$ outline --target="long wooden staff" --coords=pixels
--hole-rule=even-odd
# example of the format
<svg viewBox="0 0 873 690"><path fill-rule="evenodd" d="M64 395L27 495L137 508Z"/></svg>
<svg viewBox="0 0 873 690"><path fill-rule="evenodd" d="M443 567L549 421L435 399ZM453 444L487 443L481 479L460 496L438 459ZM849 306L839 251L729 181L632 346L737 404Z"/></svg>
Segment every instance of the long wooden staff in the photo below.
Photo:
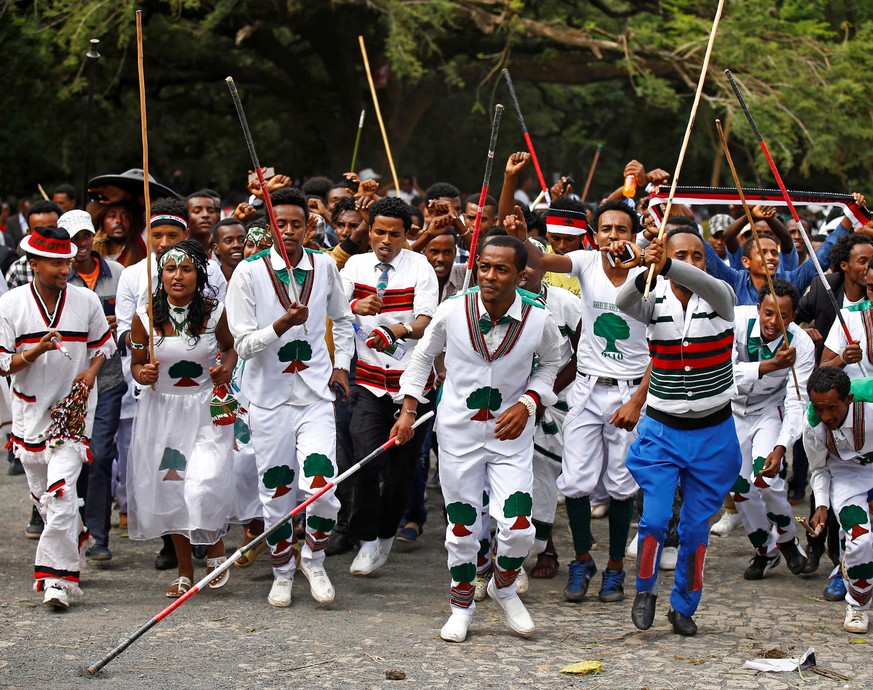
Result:
<svg viewBox="0 0 873 690"><path fill-rule="evenodd" d="M585 184L581 197L582 204L586 201L595 170L598 163L603 143L598 143L593 159Z"/></svg>
<svg viewBox="0 0 873 690"><path fill-rule="evenodd" d="M763 261L763 252L760 244L760 240L752 214L747 202L735 167L729 149L726 137L719 119L715 119L716 125L721 142L723 151L728 164L740 199L755 241L756 248ZM778 303L777 297L769 270L765 270L766 279L769 287L770 293L776 305L776 311L780 328L783 334L783 347L788 349L788 333ZM795 368L792 364L791 371L798 400L802 400Z"/></svg>
<svg viewBox="0 0 873 690"><path fill-rule="evenodd" d="M376 92L363 36L359 35L359 42L369 86L384 144L394 184L398 194L400 190L399 182L394 163Z"/></svg>
<svg viewBox="0 0 873 690"><path fill-rule="evenodd" d="M725 74L738 101L753 131L772 172L807 249L810 259L814 266L827 294L848 342L852 344L859 341L854 340L843 317L835 296L821 266L807 233L802 224L790 195L787 190L766 143L736 83L730 70L726 69ZM867 374L862 360L857 363L865 378Z"/></svg>
<svg viewBox="0 0 873 690"><path fill-rule="evenodd" d="M147 305L149 337L149 361L153 364L155 360L154 343L154 329L152 283L151 217L150 191L148 157L148 143L145 86L143 64L142 10L136 10L137 53L140 103L143 166L146 231L148 246L146 256L147 287L148 297Z"/></svg>
<svg viewBox="0 0 873 690"><path fill-rule="evenodd" d="M724 0L719 0L719 2L713 22L691 111L673 177L671 187L658 235L658 240L663 240L682 166L693 127L697 109L699 105L717 30L724 4ZM655 270L654 263L649 269L643 298L648 299Z"/></svg>

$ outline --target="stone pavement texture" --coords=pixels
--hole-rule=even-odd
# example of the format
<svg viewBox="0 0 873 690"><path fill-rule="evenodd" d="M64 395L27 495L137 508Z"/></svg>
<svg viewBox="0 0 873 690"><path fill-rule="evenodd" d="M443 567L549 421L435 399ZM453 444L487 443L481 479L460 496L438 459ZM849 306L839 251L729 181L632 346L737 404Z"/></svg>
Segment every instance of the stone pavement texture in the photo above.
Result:
<svg viewBox="0 0 873 690"><path fill-rule="evenodd" d="M465 644L444 643L437 634L448 613L448 582L442 538L445 526L438 492L429 492L430 519L418 544L411 548L397 547L385 568L368 578L353 578L347 572L353 553L327 559L327 568L338 592L335 604L323 609L311 598L305 578L296 578L292 608L275 610L265 602L271 582L269 559L262 556L249 570L232 569L230 583L222 590L199 593L92 678L83 670L170 603L162 593L175 574L153 570L157 543L132 542L111 533L112 562L104 567L89 566L82 575L86 599L64 614L46 610L30 586L35 543L22 536L31 511L24 477L7 477L4 466L0 479L0 687L139 688L351 688L363 690L389 688L699 688L704 689L873 688L872 637L849 635L842 630L844 604L827 602L820 596L828 575L824 567L809 579L792 576L782 563L760 583L741 579L750 551L742 531L711 540L702 605L696 617L701 632L693 639L675 636L665 618L672 573L662 574L656 624L647 632L636 631L629 618L633 591L633 563L628 566L627 600L605 605L596 599L600 575L592 582L592 595L580 605L562 601L570 543L564 510L560 509L556 537L562 562L556 579L533 580L525 601L538 627L533 639L523 640L508 630L494 601L480 604ZM742 669L743 662L777 648L796 656L814 646L819 665L852 678L843 682L809 673L762 674ZM565 665L584 660L599 660L604 670L597 676L569 676L558 673ZM606 519L594 522L595 537L606 545ZM406 680L386 680L388 669L403 669ZM238 545L242 530L234 527L226 542ZM594 552L600 568L606 564L604 551ZM205 565L198 565L196 577L205 575Z"/></svg>

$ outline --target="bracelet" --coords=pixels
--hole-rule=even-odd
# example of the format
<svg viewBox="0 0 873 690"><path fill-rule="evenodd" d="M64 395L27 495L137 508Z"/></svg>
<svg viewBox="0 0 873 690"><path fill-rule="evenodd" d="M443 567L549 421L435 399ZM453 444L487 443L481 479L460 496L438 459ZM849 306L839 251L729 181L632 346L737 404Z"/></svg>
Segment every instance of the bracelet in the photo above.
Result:
<svg viewBox="0 0 873 690"><path fill-rule="evenodd" d="M843 366L845 366L848 364L845 360L842 353L839 353L838 357Z"/></svg>
<svg viewBox="0 0 873 690"><path fill-rule="evenodd" d="M417 410L414 410L410 408L404 408L401 410L397 410L394 415L394 419L398 419L401 412L412 415L415 418L417 418L418 414Z"/></svg>
<svg viewBox="0 0 873 690"><path fill-rule="evenodd" d="M131 340L130 343L130 349L139 351L145 349L145 344L140 344L135 342Z"/></svg>
<svg viewBox="0 0 873 690"><path fill-rule="evenodd" d="M518 400L517 402L522 404L526 408L529 417L535 416L536 410L536 404L531 396L524 393Z"/></svg>
<svg viewBox="0 0 873 690"><path fill-rule="evenodd" d="M23 350L20 354L21 359L27 364L29 365L33 364L35 360L28 360L25 354L26 350Z"/></svg>

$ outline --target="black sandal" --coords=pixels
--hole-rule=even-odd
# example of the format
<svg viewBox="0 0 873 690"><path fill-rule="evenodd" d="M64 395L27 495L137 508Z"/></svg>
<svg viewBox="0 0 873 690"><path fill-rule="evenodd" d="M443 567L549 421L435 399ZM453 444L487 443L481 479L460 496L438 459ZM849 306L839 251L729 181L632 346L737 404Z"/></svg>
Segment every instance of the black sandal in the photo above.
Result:
<svg viewBox="0 0 873 690"><path fill-rule="evenodd" d="M536 564L534 566L531 570L530 577L537 579L552 579L557 575L559 564L558 554L552 551L543 551L538 555ZM554 565L542 565L540 561L544 558L553 560ZM536 575L537 571L546 571L547 574L543 575Z"/></svg>

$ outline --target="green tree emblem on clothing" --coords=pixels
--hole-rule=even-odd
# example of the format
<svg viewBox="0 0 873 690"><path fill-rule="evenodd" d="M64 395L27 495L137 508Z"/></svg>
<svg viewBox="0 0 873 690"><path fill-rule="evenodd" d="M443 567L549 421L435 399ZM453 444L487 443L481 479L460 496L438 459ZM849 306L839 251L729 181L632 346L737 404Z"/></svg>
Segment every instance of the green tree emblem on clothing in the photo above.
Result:
<svg viewBox="0 0 873 690"><path fill-rule="evenodd" d="M293 542L293 535L294 529L293 525L290 521L280 527L266 538L269 545L273 546L276 552L281 552L286 550L292 546Z"/></svg>
<svg viewBox="0 0 873 690"><path fill-rule="evenodd" d="M454 502L446 505L446 511L449 521L453 523L452 533L458 537L470 536L473 533L467 528L475 524L476 516L476 510L472 505L462 502Z"/></svg>
<svg viewBox="0 0 873 690"><path fill-rule="evenodd" d="M868 533L869 529L861 526L869 523L866 511L861 506L855 505L846 505L839 512L839 521L845 532L850 535L853 541L864 534Z"/></svg>
<svg viewBox="0 0 873 690"><path fill-rule="evenodd" d="M195 379L203 375L203 367L198 363L186 360L182 360L172 365L167 371L171 379L178 379L174 386L181 387L196 387L198 384Z"/></svg>
<svg viewBox="0 0 873 690"><path fill-rule="evenodd" d="M769 535L769 531L762 529L758 529L748 535L748 537L753 547L757 549L761 548L767 542Z"/></svg>
<svg viewBox="0 0 873 690"><path fill-rule="evenodd" d="M734 502L738 501L742 502L748 500L744 494L748 494L751 488L750 484L746 478L742 476L738 476L730 491L733 493Z"/></svg>
<svg viewBox="0 0 873 690"><path fill-rule="evenodd" d="M862 563L847 568L846 573L849 579L855 581L854 585L859 588L865 588L869 585L869 581L873 578L873 562Z"/></svg>
<svg viewBox="0 0 873 690"><path fill-rule="evenodd" d="M472 563L464 563L450 568L450 573L453 580L457 582L473 582L476 577L476 566Z"/></svg>
<svg viewBox="0 0 873 690"><path fill-rule="evenodd" d="M791 523L791 518L787 515L781 515L769 512L767 514L768 519L774 524L781 533L785 532Z"/></svg>
<svg viewBox="0 0 873 690"><path fill-rule="evenodd" d="M479 410L470 419L474 421L487 421L495 418L492 412L499 409L502 403L502 395L498 389L485 386L475 390L467 397L466 402L467 407L472 410Z"/></svg>
<svg viewBox="0 0 873 690"><path fill-rule="evenodd" d="M164 449L161 462L159 467L159 471L167 471L162 481L180 481L183 479L178 472L184 472L186 468L187 462L184 454L177 450L168 447Z"/></svg>
<svg viewBox="0 0 873 690"><path fill-rule="evenodd" d="M532 510L532 498L531 494L521 491L517 491L509 496L505 502L503 508L504 517L508 519L513 517L517 518L510 529L515 530L527 529L530 525L529 517Z"/></svg>
<svg viewBox="0 0 873 690"><path fill-rule="evenodd" d="M322 540L327 538L336 525L336 521L332 519L314 515L307 517L307 524L309 528L313 530L313 537L317 540Z"/></svg>
<svg viewBox="0 0 873 690"><path fill-rule="evenodd" d="M289 493L294 479L294 470L287 465L281 465L269 468L264 474L262 481L265 487L269 489L275 489L275 492L271 498L277 498Z"/></svg>
<svg viewBox="0 0 873 690"><path fill-rule="evenodd" d="M308 478L312 478L311 484L311 488L315 489L324 487L327 483L325 477L333 477L334 473L333 465L327 456L319 453L312 453L304 459L303 470L304 476Z"/></svg>
<svg viewBox="0 0 873 690"><path fill-rule="evenodd" d="M520 570L525 559L525 557L511 557L503 555L497 556L497 564L503 571L515 571Z"/></svg>
<svg viewBox="0 0 873 690"><path fill-rule="evenodd" d="M312 350L311 346L307 341L298 339L285 344L279 349L278 354L280 362L290 362L289 366L282 373L297 373L310 367L305 362L310 361L312 357Z"/></svg>
<svg viewBox="0 0 873 690"><path fill-rule="evenodd" d="M617 315L610 312L602 313L595 321L593 329L594 335L606 339L605 349L601 354L605 357L617 360L623 360L623 353L616 348L616 341L621 340L627 340L630 336L630 327L624 319Z"/></svg>

